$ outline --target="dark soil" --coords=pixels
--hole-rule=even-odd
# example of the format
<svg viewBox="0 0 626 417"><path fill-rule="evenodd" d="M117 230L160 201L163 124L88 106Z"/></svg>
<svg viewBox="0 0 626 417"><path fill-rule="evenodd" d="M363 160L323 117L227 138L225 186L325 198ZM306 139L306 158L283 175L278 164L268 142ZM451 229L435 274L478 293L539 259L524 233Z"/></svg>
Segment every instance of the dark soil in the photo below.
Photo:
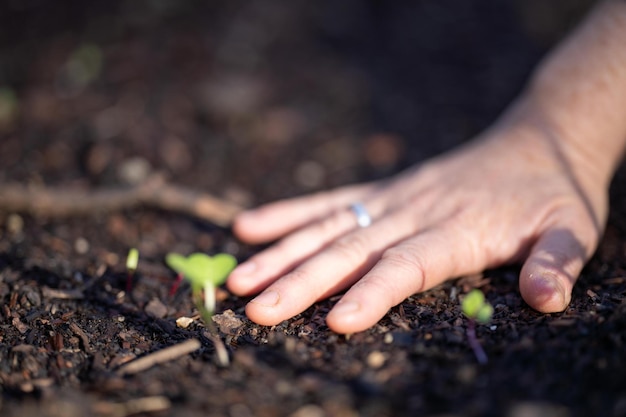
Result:
<svg viewBox="0 0 626 417"><path fill-rule="evenodd" d="M0 106L0 181L91 190L139 181L149 172L163 173L169 181L248 205L387 175L421 159L454 146L485 128L517 93L541 56L583 12L588 2L492 1L385 2L381 1L235 1L221 2L154 0L41 2L7 1L0 8L0 86L4 86ZM518 293L516 266L454 281L408 299L370 330L347 338L328 331L323 318L335 300L322 301L299 316L273 327L258 326L244 318L245 301L220 290L221 335L231 356L230 367L216 366L213 346L198 319L185 329L176 326L176 318L196 315L187 287L167 296L175 275L162 264L166 252L229 252L242 260L258 249L240 244L227 230L182 215L143 208L60 219L5 212L0 215L0 413L4 416L121 416L136 413L159 416L510 416L626 416L626 172L614 179L610 220L602 244L576 287L570 308L561 314L541 315L526 306ZM488 364L479 366L465 338L466 322L459 310L459 295L479 286L496 309L492 324L476 329L489 358ZM120 376L116 371L122 364L193 337L203 342L199 350L132 375ZM130 247L138 247L142 256L131 293L126 293L125 255ZM133 400L142 399L162 411L151 411Z"/></svg>

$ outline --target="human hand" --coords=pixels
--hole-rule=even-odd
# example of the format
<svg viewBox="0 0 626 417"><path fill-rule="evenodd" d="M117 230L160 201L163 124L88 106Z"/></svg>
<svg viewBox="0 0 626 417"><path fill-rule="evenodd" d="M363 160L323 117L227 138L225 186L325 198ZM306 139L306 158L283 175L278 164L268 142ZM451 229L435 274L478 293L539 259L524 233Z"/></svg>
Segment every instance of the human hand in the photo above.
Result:
<svg viewBox="0 0 626 417"><path fill-rule="evenodd" d="M262 243L281 238L277 243L252 257L234 270L227 283L230 291L243 296L262 292L247 305L246 312L250 319L260 324L274 325L301 312L319 300L348 289L327 316L327 325L338 333L354 333L374 325L391 308L412 294L428 289L449 279L510 263L523 262L519 283L522 297L534 309L545 313L563 311L569 303L573 286L583 266L596 248L606 218L607 204L606 185L560 143L538 129L517 129L505 126L497 128L469 145L400 174L388 181L347 187L328 192L273 203L241 214L234 223L234 232L245 242ZM374 220L369 227L360 228L349 205L360 201Z"/></svg>

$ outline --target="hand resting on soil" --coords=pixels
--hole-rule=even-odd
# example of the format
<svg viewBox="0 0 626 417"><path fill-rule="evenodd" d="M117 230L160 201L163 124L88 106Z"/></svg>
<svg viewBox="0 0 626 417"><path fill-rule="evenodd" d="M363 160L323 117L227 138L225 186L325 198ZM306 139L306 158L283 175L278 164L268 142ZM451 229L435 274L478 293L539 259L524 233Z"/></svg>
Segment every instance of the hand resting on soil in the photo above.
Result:
<svg viewBox="0 0 626 417"><path fill-rule="evenodd" d="M608 214L607 189L626 145L626 1L611 0L600 3L582 25L540 64L524 92L491 128L459 149L418 165L386 181L342 188L313 195L277 202L238 215L233 230L244 242L259 243L280 240L236 268L228 280L229 289L240 296L261 293L245 307L250 320L272 326L301 312L318 300L348 290L326 317L329 328L341 333L359 332L375 324L389 309L412 294L432 287L446 280L508 263L523 263L518 285L526 303L540 312L559 312L566 308L579 273L596 248ZM371 225L360 228L350 204L360 202L372 218Z"/></svg>

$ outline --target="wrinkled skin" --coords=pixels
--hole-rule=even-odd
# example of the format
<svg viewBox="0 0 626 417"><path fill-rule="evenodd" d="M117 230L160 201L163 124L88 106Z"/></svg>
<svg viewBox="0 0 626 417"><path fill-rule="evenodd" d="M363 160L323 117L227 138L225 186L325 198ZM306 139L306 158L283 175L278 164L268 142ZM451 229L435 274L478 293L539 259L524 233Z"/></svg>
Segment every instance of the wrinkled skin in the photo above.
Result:
<svg viewBox="0 0 626 417"><path fill-rule="evenodd" d="M296 315L322 298L347 290L326 318L330 328L339 333L354 333L374 325L392 307L414 293L426 290L448 279L511 263L523 263L518 283L523 298L534 309L547 313L565 310L579 273L597 246L607 218L607 188L626 142L626 118L618 109L626 108L626 76L623 69L608 73L606 64L617 56L626 69L626 53L620 45L626 44L626 2L608 1L601 4L585 25L541 67L526 92L490 130L461 148L416 166L386 181L342 188L314 195L274 203L240 214L234 224L234 231L244 242L259 243L280 240L239 266L230 276L227 287L238 295L260 294L249 303L245 311L252 321L270 326ZM349 204L361 201L374 221L369 227L359 228Z"/></svg>

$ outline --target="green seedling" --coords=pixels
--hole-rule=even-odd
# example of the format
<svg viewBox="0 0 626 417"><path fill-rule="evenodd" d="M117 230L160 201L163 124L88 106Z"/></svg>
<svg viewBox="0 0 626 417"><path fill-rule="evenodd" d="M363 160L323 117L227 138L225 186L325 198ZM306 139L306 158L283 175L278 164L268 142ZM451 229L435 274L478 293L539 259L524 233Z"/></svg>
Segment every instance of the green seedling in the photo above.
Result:
<svg viewBox="0 0 626 417"><path fill-rule="evenodd" d="M214 329L211 318L215 311L216 305L215 293L216 287L224 283L226 279L237 263L236 259L232 256L227 254L218 254L212 257L202 253L193 253L187 257L175 253L171 253L166 256L166 264L190 283L192 291L192 296L198 310L202 316L205 323L209 328Z"/></svg>
<svg viewBox="0 0 626 417"><path fill-rule="evenodd" d="M138 265L139 255L139 251L135 248L131 248L128 253L126 263L127 272L126 291L128 293L132 292L133 278Z"/></svg>
<svg viewBox="0 0 626 417"><path fill-rule="evenodd" d="M172 295L178 287L181 277L189 281L192 291L192 298L208 329L208 336L215 346L217 363L222 366L228 366L229 358L227 350L212 320L216 305L216 299L215 295L216 287L225 282L227 277L237 264L236 258L227 254L218 254L212 257L202 253L194 253L187 257L174 253L166 254L166 264L178 274L177 280L170 291Z"/></svg>
<svg viewBox="0 0 626 417"><path fill-rule="evenodd" d="M98 45L90 43L85 43L76 48L72 53L62 70L61 76L67 87L72 92L78 92L97 79L101 75L103 64L103 54L102 50Z"/></svg>
<svg viewBox="0 0 626 417"><path fill-rule="evenodd" d="M19 102L17 96L13 90L9 88L5 87L0 87L0 128L11 125L13 123L17 116L19 108Z"/></svg>
<svg viewBox="0 0 626 417"><path fill-rule="evenodd" d="M463 313L468 319L467 333L468 341L474 352L479 363L486 364L488 360L487 356L479 342L476 336L475 328L477 323L482 324L486 324L490 321L493 314L493 308L485 298L484 293L477 289L473 289L463 298L461 306Z"/></svg>

